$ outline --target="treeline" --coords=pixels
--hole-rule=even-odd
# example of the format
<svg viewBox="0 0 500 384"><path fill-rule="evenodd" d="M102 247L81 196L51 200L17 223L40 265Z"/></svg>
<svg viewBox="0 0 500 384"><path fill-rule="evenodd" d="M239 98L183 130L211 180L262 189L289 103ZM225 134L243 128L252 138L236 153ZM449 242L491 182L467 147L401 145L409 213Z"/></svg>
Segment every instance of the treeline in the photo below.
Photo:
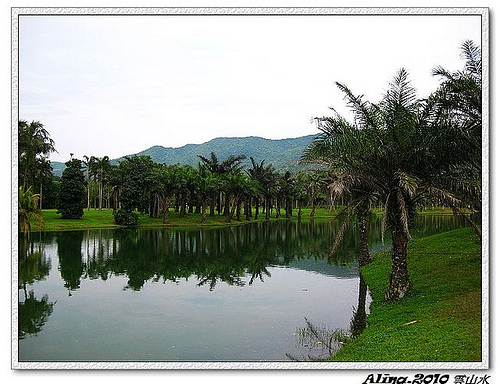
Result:
<svg viewBox="0 0 500 384"><path fill-rule="evenodd" d="M153 218L161 218L164 224L170 223L170 212L175 211L181 217L194 213L200 215L200 222L204 223L207 216L223 216L229 224L232 220L250 220L262 217L269 220L271 215L291 217L294 208L298 209L298 216L302 216L302 208L306 205L312 207L311 216L314 216L316 205L326 203L326 178L318 173L300 172L293 174L289 172L278 173L271 164L265 164L265 159L258 162L251 158L252 167L247 169L242 165L245 155L231 156L221 161L213 151L208 158L200 155L197 167L176 164L170 165L153 162L149 156L128 156L117 165L111 165L108 157L99 158L91 157L84 160L74 159L66 163L66 168L61 179L61 191L69 183L68 175L70 175L72 190L65 189L61 194L58 207L64 217L81 217L86 209L98 209L109 208L113 210L116 223L122 225L136 225L138 218L137 212L147 214ZM70 195L75 195L74 199L65 205L62 200ZM78 205L78 213L70 212L65 216L65 210L73 209Z"/></svg>

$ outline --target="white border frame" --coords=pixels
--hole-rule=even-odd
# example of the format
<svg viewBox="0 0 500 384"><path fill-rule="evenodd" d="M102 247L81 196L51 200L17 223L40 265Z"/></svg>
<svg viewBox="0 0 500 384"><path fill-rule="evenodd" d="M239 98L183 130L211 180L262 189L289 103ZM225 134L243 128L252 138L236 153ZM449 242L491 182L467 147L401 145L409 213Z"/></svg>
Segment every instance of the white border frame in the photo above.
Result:
<svg viewBox="0 0 500 384"><path fill-rule="evenodd" d="M216 369L319 370L345 369L356 370L408 369L419 370L427 369L440 370L459 369L463 370L480 369L488 369L490 353L489 336L490 316L489 307L489 142L489 12L487 7L455 8L420 8L416 7L376 8L315 7L299 8L273 7L266 8L208 7L143 8L139 7L125 8L105 7L101 8L51 7L33 8L12 7L11 11L12 73L12 113L11 117L12 139L12 282L12 334L11 365L12 369L105 369L112 370L121 369L212 370ZM19 16L23 15L212 15L382 15L480 15L482 22L481 40L483 69L482 73L482 111L483 135L482 158L483 162L482 185L482 280L483 284L482 301L482 362L351 362L347 363L331 362L18 362L18 294L17 285L18 279L17 204L18 198L17 165L17 129L19 101L18 51Z"/></svg>

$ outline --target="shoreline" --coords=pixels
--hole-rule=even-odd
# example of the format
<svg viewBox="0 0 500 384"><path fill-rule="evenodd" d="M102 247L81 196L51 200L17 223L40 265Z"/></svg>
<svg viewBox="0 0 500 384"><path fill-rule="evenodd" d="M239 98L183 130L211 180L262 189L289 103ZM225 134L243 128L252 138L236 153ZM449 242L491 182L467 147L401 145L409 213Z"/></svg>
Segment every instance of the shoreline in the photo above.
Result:
<svg viewBox="0 0 500 384"><path fill-rule="evenodd" d="M256 220L252 215L251 221L243 219L237 220L235 216L228 224L224 215L218 215L211 217L207 215L205 223L201 223L201 214L193 213L188 213L185 217L181 218L173 211L170 212L170 223L166 224L162 223L162 218L152 218L145 214L139 214L139 223L131 228L165 228L182 229L219 228L231 226L245 225L250 223L284 221L298 221L297 209L293 209L293 214L291 218L286 218L283 211L281 217L277 218L274 211L269 220L266 220L262 212ZM64 231L79 230L102 229L113 229L128 228L128 227L115 224L111 209L102 209L101 211L92 208L91 210L85 209L83 218L79 219L63 219L56 213L56 209L42 209L43 223L36 221L32 221L32 232ZM313 220L330 220L334 219L337 211L324 207L316 208L316 212ZM417 214L421 215L454 215L449 209L439 207L437 208L427 208ZM302 208L301 222L309 222L311 209L309 208ZM373 211L373 215L378 216L382 214L376 207Z"/></svg>
<svg viewBox="0 0 500 384"><path fill-rule="evenodd" d="M372 255L373 262L359 269L372 295L370 311L366 318L367 326L359 336L346 343L327 360L340 362L371 361L412 362L416 361L435 362L480 362L482 358L482 311L481 243L471 228L467 227L410 241L408 252L408 265L412 288L410 294L402 299L388 303L384 300L385 289L389 280L391 257L390 251L381 251Z"/></svg>

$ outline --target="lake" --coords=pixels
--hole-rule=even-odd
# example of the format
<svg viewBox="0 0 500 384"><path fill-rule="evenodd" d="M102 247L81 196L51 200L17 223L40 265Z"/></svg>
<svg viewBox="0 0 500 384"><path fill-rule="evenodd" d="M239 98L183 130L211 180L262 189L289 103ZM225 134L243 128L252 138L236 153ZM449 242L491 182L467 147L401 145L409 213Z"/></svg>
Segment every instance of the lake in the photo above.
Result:
<svg viewBox="0 0 500 384"><path fill-rule="evenodd" d="M21 236L19 240L18 323L18 358L20 362L191 361L195 362L240 361L261 362L304 360L326 356L336 347L311 336L311 330L322 335L338 330L355 334L361 330L371 299L358 273L356 230L351 228L345 233L345 240L337 250L331 249L339 226L336 222L282 222L256 223L217 229L178 230L170 229L122 229L32 233L29 240ZM413 236L418 237L465 226L463 219L447 215L419 217ZM389 246L380 241L380 220L374 220L369 227L370 251Z"/></svg>

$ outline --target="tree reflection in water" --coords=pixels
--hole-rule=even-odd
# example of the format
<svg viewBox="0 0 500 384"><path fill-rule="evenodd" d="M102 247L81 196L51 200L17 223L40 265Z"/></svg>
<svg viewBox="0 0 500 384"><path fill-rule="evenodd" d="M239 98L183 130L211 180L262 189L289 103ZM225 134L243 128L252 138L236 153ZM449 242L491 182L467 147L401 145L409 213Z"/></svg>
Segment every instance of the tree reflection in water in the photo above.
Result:
<svg viewBox="0 0 500 384"><path fill-rule="evenodd" d="M43 295L41 299L37 299L33 290L28 291L27 286L36 282L43 280L48 276L51 266L51 261L45 255L43 242L30 242L27 235L20 234L18 241L19 245L18 262L18 289L23 291L23 298L19 294L18 311L18 335L21 340L28 335L35 335L41 331L51 313L52 313L55 302L49 302L47 294Z"/></svg>
<svg viewBox="0 0 500 384"><path fill-rule="evenodd" d="M269 266L285 266L298 261L302 262L324 260L331 265L338 266L353 265L356 261L356 254L351 252L337 252L335 256L328 259L328 251L338 225L330 222L319 225L298 224L290 221L275 223L258 223L219 229L176 230L170 229L124 229L113 231L105 230L54 234L58 245L59 268L66 287L71 291L78 289L82 278L98 278L105 280L111 275L127 275L128 281L124 289L141 290L146 282L163 282L170 281L175 283L196 276L198 286L208 286L211 291L221 282L231 285L240 286L270 277Z"/></svg>

